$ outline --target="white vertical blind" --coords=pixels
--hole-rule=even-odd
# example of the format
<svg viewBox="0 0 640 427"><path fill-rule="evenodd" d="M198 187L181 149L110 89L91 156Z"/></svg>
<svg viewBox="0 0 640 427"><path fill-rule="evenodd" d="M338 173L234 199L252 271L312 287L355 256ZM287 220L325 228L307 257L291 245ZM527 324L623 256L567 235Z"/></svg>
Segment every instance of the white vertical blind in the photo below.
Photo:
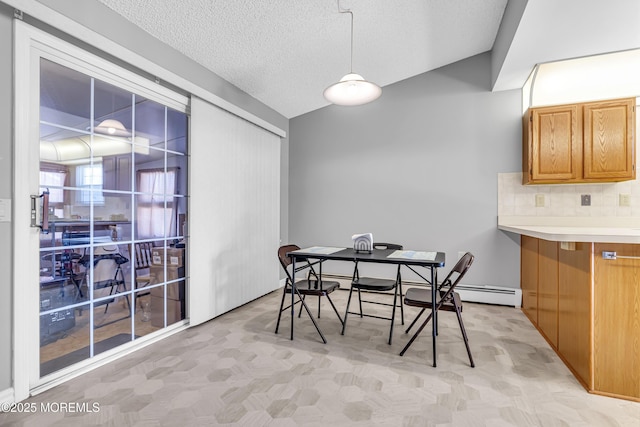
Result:
<svg viewBox="0 0 640 427"><path fill-rule="evenodd" d="M191 110L191 126L190 205L188 223L190 271L189 317L191 326L201 323L272 291L279 286L279 266L277 262L277 249L279 245L280 187L280 137L196 97L192 97Z"/></svg>

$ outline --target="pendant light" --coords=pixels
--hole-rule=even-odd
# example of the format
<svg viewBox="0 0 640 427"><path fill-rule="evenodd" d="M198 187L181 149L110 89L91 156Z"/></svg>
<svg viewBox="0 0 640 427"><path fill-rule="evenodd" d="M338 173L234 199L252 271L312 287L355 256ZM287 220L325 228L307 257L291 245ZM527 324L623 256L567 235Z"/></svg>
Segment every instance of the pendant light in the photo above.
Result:
<svg viewBox="0 0 640 427"><path fill-rule="evenodd" d="M94 128L94 132L112 136L128 137L132 135L131 134L120 121L113 119L106 119L100 123Z"/></svg>
<svg viewBox="0 0 640 427"><path fill-rule="evenodd" d="M382 94L382 89L374 83L366 81L362 76L353 72L353 12L349 9L341 9L338 1L338 9L339 13L348 13L351 17L351 71L347 74L338 82L326 88L323 94L326 99L333 104L349 106L361 105L372 101L378 98Z"/></svg>

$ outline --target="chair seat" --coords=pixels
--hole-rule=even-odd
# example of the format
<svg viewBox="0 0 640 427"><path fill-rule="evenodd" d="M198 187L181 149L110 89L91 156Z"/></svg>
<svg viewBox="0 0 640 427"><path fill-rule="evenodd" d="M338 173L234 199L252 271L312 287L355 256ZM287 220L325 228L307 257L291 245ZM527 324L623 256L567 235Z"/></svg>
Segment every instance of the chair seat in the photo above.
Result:
<svg viewBox="0 0 640 427"><path fill-rule="evenodd" d="M431 291L432 290L420 288L411 288L406 291L404 303L407 305L418 307L425 307L430 308L432 304ZM455 312L455 307L452 301L445 301L440 308L442 310ZM453 292L452 295L461 312L462 310L462 302L460 296L457 292Z"/></svg>
<svg viewBox="0 0 640 427"><path fill-rule="evenodd" d="M301 280L296 282L295 286L301 294L308 295L315 295L319 296L326 295L334 291L340 287L339 282L335 281L321 281L321 287L316 280ZM291 286L288 284L285 290L289 294L291 291Z"/></svg>
<svg viewBox="0 0 640 427"><path fill-rule="evenodd" d="M364 277L360 278L352 281L352 286L363 290L382 291L389 291L394 289L397 284L396 280Z"/></svg>

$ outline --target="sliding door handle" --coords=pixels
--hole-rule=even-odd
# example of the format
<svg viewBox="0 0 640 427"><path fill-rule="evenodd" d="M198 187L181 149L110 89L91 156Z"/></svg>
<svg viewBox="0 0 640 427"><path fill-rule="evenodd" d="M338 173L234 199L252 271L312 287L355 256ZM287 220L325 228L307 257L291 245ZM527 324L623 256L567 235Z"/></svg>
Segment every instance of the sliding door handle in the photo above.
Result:
<svg viewBox="0 0 640 427"><path fill-rule="evenodd" d="M39 228L43 234L47 234L50 232L49 223L49 190L45 189L40 195L31 195L31 214L30 212L31 220L31 227ZM40 207L40 224L38 224L38 207ZM38 199L42 199L41 206L37 203Z"/></svg>

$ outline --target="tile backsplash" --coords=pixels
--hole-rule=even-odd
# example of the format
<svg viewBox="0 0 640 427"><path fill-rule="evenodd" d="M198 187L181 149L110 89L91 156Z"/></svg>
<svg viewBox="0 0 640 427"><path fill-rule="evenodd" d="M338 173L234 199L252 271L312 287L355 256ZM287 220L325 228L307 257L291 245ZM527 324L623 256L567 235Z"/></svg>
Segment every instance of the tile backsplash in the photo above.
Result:
<svg viewBox="0 0 640 427"><path fill-rule="evenodd" d="M498 173L498 216L530 216L565 217L640 217L640 180L613 183L585 184L522 185L522 173ZM582 206L581 201L582 195L590 195L590 206Z"/></svg>

